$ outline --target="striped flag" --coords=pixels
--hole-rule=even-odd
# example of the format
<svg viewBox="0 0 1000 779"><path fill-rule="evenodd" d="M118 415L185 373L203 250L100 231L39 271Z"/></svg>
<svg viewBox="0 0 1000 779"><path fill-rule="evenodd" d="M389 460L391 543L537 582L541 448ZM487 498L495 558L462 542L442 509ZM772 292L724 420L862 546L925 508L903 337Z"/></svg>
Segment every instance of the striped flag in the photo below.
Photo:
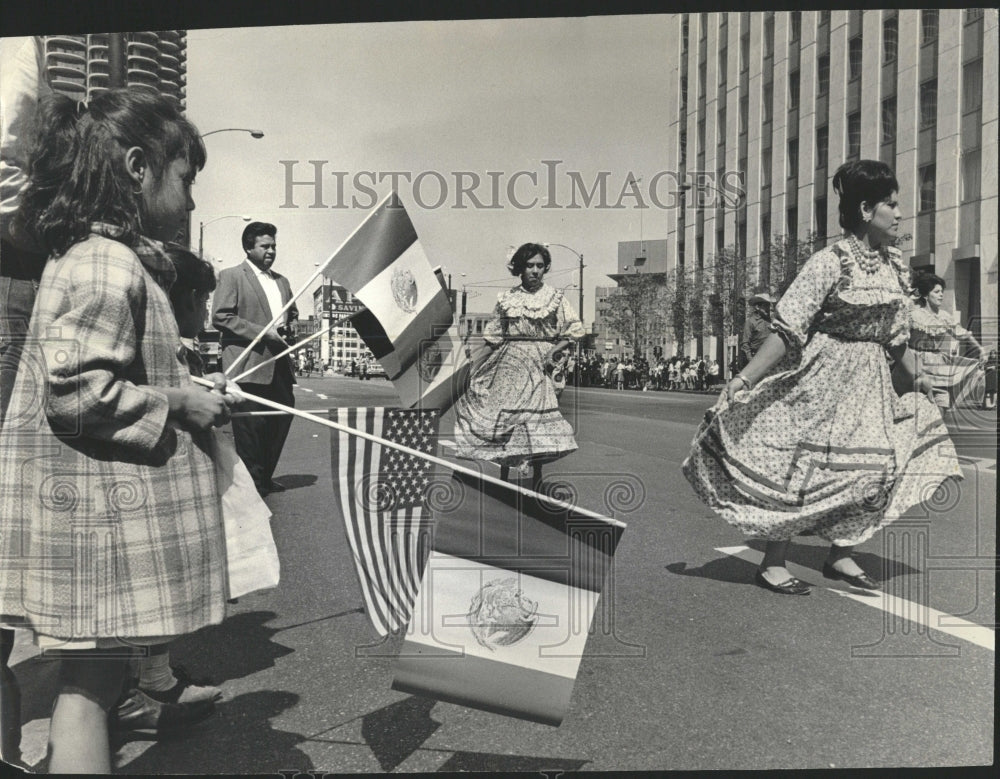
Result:
<svg viewBox="0 0 1000 779"><path fill-rule="evenodd" d="M423 506L425 494L431 480L433 466L429 461L334 429L331 433L331 463L336 492L336 504L342 514L366 609L374 628L380 635L399 630L408 622L419 582L421 564L428 546L428 516ZM436 410L423 411L379 408L330 409L329 418L333 421L428 454L433 454L436 447L439 416Z"/></svg>
<svg viewBox="0 0 1000 779"><path fill-rule="evenodd" d="M393 193L379 205L328 263L326 272L365 305L366 309L351 319L354 326L396 387L404 406L432 407L427 396L432 393L437 402L452 402L440 388L455 386L451 377L462 370L465 349L456 348L452 306L446 289L442 287L420 243L415 229L402 203Z"/></svg>
<svg viewBox="0 0 1000 779"><path fill-rule="evenodd" d="M557 726L565 716L600 594L624 527L621 522L572 506L560 505L542 495L511 485L454 472L449 496L435 495L433 548L422 573L419 594L395 671L393 689Z"/></svg>

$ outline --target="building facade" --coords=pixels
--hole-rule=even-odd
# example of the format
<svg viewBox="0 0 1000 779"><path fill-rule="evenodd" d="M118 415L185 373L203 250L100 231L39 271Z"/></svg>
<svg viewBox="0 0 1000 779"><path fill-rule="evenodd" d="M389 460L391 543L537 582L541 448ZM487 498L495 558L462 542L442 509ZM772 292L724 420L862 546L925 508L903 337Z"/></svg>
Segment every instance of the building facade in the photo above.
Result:
<svg viewBox="0 0 1000 779"><path fill-rule="evenodd" d="M115 86L125 86L162 93L172 99L182 112L186 107L187 60L187 39L185 30L164 30L166 31L49 36L43 37L46 74L53 89L75 99L85 101L97 94Z"/></svg>
<svg viewBox="0 0 1000 779"><path fill-rule="evenodd" d="M986 344L997 344L998 27L996 9L740 12L678 14L669 19L677 46L667 49L669 80L667 96L671 117L665 163L683 181L679 207L666 213L671 271L711 273L715 252L729 246L746 255L749 288L773 286L765 249L778 236L802 239L812 233L828 244L839 237L838 201L829 184L835 171L845 160L879 158L893 167L899 182L904 256L913 268L932 270L947 281L945 304ZM713 354L722 349L715 335L706 335L698 350Z"/></svg>
<svg viewBox="0 0 1000 779"><path fill-rule="evenodd" d="M323 334L317 339L318 343L313 348L314 360L335 371L346 373L351 370L352 364L356 367L362 363L373 364L373 356L348 318L364 308L348 289L324 278L323 283L313 291L313 316Z"/></svg>

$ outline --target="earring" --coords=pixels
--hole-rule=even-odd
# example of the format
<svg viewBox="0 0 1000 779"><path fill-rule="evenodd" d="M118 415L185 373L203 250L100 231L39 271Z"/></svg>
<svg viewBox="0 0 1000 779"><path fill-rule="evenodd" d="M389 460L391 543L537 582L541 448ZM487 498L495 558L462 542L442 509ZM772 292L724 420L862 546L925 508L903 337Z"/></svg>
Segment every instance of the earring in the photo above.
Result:
<svg viewBox="0 0 1000 779"><path fill-rule="evenodd" d="M871 221L872 217L872 215L863 213L862 216L863 221L867 223Z"/></svg>

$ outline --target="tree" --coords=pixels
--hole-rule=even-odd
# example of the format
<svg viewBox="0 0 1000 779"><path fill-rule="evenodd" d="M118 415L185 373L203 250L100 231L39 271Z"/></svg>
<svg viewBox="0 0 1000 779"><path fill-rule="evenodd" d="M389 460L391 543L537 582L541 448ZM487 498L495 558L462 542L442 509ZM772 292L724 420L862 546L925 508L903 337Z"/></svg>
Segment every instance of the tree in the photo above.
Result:
<svg viewBox="0 0 1000 779"><path fill-rule="evenodd" d="M622 335L637 355L644 355L649 345L657 343L665 328L666 316L665 286L657 277L649 274L624 275L617 289L608 296L607 303L608 311L606 320L610 329Z"/></svg>

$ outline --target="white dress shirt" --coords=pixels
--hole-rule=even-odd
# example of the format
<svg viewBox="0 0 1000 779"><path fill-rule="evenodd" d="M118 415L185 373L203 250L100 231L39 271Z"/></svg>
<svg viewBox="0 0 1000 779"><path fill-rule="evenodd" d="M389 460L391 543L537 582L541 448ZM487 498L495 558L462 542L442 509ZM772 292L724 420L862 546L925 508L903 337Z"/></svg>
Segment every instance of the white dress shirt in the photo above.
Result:
<svg viewBox="0 0 1000 779"><path fill-rule="evenodd" d="M271 272L262 270L246 259L246 263L256 275L257 279L264 291L270 311L270 315L272 320L276 313L282 310L284 304L282 298L281 290L276 280ZM283 321L276 324L275 327L285 324Z"/></svg>

